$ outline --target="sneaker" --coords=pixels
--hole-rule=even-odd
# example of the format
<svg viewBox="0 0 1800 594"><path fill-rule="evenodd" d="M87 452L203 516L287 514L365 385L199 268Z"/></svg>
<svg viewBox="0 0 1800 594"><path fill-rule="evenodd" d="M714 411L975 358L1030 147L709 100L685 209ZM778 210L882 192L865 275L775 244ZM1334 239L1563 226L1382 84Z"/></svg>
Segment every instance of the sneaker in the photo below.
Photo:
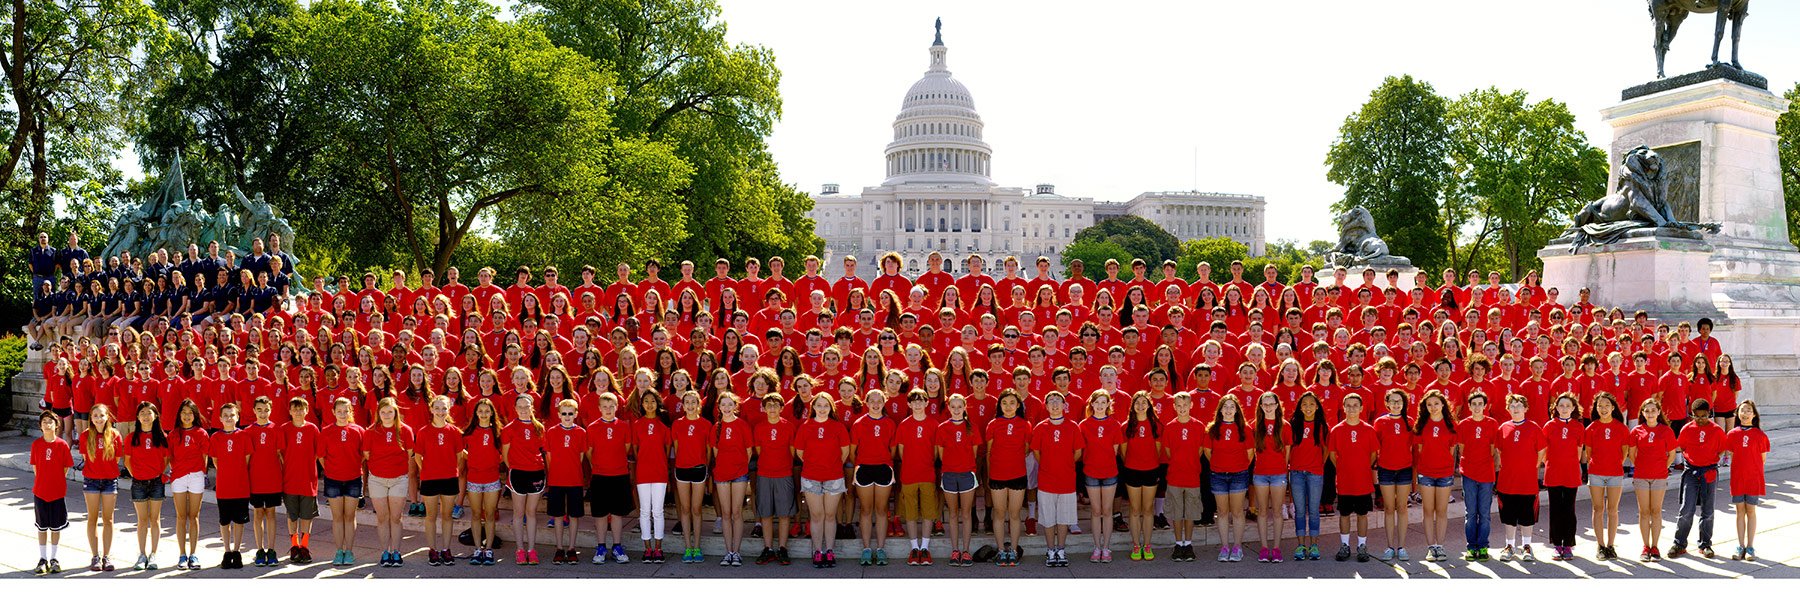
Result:
<svg viewBox="0 0 1800 594"><path fill-rule="evenodd" d="M1395 548L1385 548L1380 556L1380 560L1384 562L1390 562L1394 560L1395 556Z"/></svg>
<svg viewBox="0 0 1800 594"><path fill-rule="evenodd" d="M307 564L312 563L313 559L309 546L302 545L299 549L299 553L297 558L289 558L301 564Z"/></svg>
<svg viewBox="0 0 1800 594"><path fill-rule="evenodd" d="M1293 555L1293 559L1297 561L1303 561L1307 559L1308 555L1308 547L1305 545L1298 545L1294 550Z"/></svg>
<svg viewBox="0 0 1800 594"><path fill-rule="evenodd" d="M1366 544L1359 544L1357 547L1357 562L1365 562L1370 561L1371 557L1367 550Z"/></svg>
<svg viewBox="0 0 1800 594"><path fill-rule="evenodd" d="M1503 550L1499 559L1501 562L1513 562L1517 557L1515 551L1509 543Z"/></svg>
<svg viewBox="0 0 1800 594"><path fill-rule="evenodd" d="M464 506L460 505L454 505L451 512L451 516L453 520L459 520L463 517L465 510Z"/></svg>
<svg viewBox="0 0 1800 594"><path fill-rule="evenodd" d="M1069 534L1074 535L1078 535L1083 534L1080 523L1078 521L1077 523L1069 526Z"/></svg>
<svg viewBox="0 0 1800 594"><path fill-rule="evenodd" d="M603 565L607 562L609 555L606 547L602 545L597 547L593 556L591 559L591 563L595 565Z"/></svg>
<svg viewBox="0 0 1800 594"><path fill-rule="evenodd" d="M1351 556L1351 547L1347 544L1341 544L1340 547L1334 556L1335 561L1344 562L1348 560Z"/></svg>
<svg viewBox="0 0 1800 594"><path fill-rule="evenodd" d="M59 560L55 559L49 559L49 573L54 574L60 573L63 570Z"/></svg>
<svg viewBox="0 0 1800 594"><path fill-rule="evenodd" d="M520 565L528 565L528 558L526 552L522 549L516 550L515 559L515 564ZM646 564L648 561L646 558Z"/></svg>
<svg viewBox="0 0 1800 594"><path fill-rule="evenodd" d="M1101 549L1101 557L1100 559L1101 563L1110 563L1114 560L1110 549ZM966 555L964 559L967 559Z"/></svg>
<svg viewBox="0 0 1800 594"><path fill-rule="evenodd" d="M1155 514L1153 521L1153 526L1155 530L1166 530L1171 528L1171 526L1164 514Z"/></svg>
<svg viewBox="0 0 1800 594"><path fill-rule="evenodd" d="M1231 555L1230 547L1221 545L1217 558L1217 562L1229 562Z"/></svg>
<svg viewBox="0 0 1800 594"><path fill-rule="evenodd" d="M1243 551L1241 546L1232 546L1231 551L1230 562L1241 562L1243 555Z"/></svg>
<svg viewBox="0 0 1800 594"><path fill-rule="evenodd" d="M1156 557L1154 549L1149 546L1145 546L1143 550L1143 560L1148 561L1154 561ZM1110 551L1106 551L1107 555L1105 560L1109 560L1110 556Z"/></svg>
<svg viewBox="0 0 1800 594"><path fill-rule="evenodd" d="M1269 548L1270 563L1282 563L1284 559L1278 546Z"/></svg>
<svg viewBox="0 0 1800 594"><path fill-rule="evenodd" d="M147 556L140 554L133 565L133 570L138 571L145 570L148 563Z"/></svg>
<svg viewBox="0 0 1800 594"><path fill-rule="evenodd" d="M929 549L920 549L920 566L929 566L933 565L933 559ZM828 555L831 553L828 550Z"/></svg>
<svg viewBox="0 0 1800 594"><path fill-rule="evenodd" d="M1308 560L1321 560L1321 552L1316 543L1308 546Z"/></svg>
<svg viewBox="0 0 1800 594"><path fill-rule="evenodd" d="M1099 563L1101 558L1101 549L1096 548L1091 551L1089 561L1091 563ZM1130 554L1130 557L1133 561L1142 559L1140 547L1134 545Z"/></svg>
<svg viewBox="0 0 1800 594"><path fill-rule="evenodd" d="M611 550L614 563L626 564L630 562L629 556L624 549L622 544L614 544ZM489 558L489 564L491 565L492 555L490 551Z"/></svg>
<svg viewBox="0 0 1800 594"><path fill-rule="evenodd" d="M791 557L787 548L785 547L778 547L776 561L782 566L787 566L791 564Z"/></svg>
<svg viewBox="0 0 1800 594"><path fill-rule="evenodd" d="M553 565L563 565L567 559L565 550L560 548L559 548L554 551L552 561Z"/></svg>
<svg viewBox="0 0 1800 594"><path fill-rule="evenodd" d="M1047 549L1045 559L1045 566L1051 568L1057 567L1057 558L1056 551Z"/></svg>
<svg viewBox="0 0 1800 594"><path fill-rule="evenodd" d="M393 551L393 567L400 567L404 566L403 554L398 551ZM532 565L537 564L535 550L531 555Z"/></svg>
<svg viewBox="0 0 1800 594"><path fill-rule="evenodd" d="M1745 561L1756 561L1756 554L1753 546L1745 547L1744 556ZM52 559L53 573L60 571L60 566L58 565L56 560Z"/></svg>
<svg viewBox="0 0 1800 594"><path fill-rule="evenodd" d="M1704 545L1699 548L1699 552L1702 557L1708 559L1714 558L1715 554L1712 546L1704 546ZM153 563L150 569L155 569Z"/></svg>
<svg viewBox="0 0 1800 594"><path fill-rule="evenodd" d="M731 567L739 567L742 565L742 561L741 554L736 552L732 552L729 557Z"/></svg>
<svg viewBox="0 0 1800 594"><path fill-rule="evenodd" d="M1687 551L1685 545L1676 545L1671 547L1671 548L1667 555L1668 559L1676 559L1685 555Z"/></svg>
<svg viewBox="0 0 1800 594"><path fill-rule="evenodd" d="M1405 562L1410 560L1409 555L1407 551L1404 547L1399 547L1401 548L1396 549L1396 557L1398 561Z"/></svg>
<svg viewBox="0 0 1800 594"><path fill-rule="evenodd" d="M438 551L434 550L428 550L428 566L436 567L440 565L440 559ZM558 554L558 563L560 564L562 553L559 549ZM258 558L259 565L261 561L261 554L259 551Z"/></svg>
<svg viewBox="0 0 1800 594"><path fill-rule="evenodd" d="M919 549L914 548L909 551L907 562L908 566L919 566Z"/></svg>
<svg viewBox="0 0 1800 594"><path fill-rule="evenodd" d="M1025 534L1028 536L1038 536L1038 524L1036 518L1026 518L1024 523L1025 525Z"/></svg>
<svg viewBox="0 0 1800 594"><path fill-rule="evenodd" d="M774 560L774 549L765 546L753 562L757 565L766 565Z"/></svg>
<svg viewBox="0 0 1800 594"><path fill-rule="evenodd" d="M888 566L888 558L885 549L874 549L874 562L876 566Z"/></svg>
<svg viewBox="0 0 1800 594"><path fill-rule="evenodd" d="M45 575L49 573L49 564L47 559L40 558L33 570L34 574L39 575Z"/></svg>
<svg viewBox="0 0 1800 594"><path fill-rule="evenodd" d="M813 566L817 569L824 567L824 556L822 550L814 550L812 557Z"/></svg>
<svg viewBox="0 0 1800 594"><path fill-rule="evenodd" d="M872 566L874 561L874 553L872 548L863 548L859 556L859 565L865 567Z"/></svg>
<svg viewBox="0 0 1800 594"><path fill-rule="evenodd" d="M1521 553L1520 554L1520 560L1526 562L1535 562L1536 558L1530 545L1524 545Z"/></svg>
<svg viewBox="0 0 1800 594"><path fill-rule="evenodd" d="M1462 557L1462 560L1472 562L1476 562L1481 561L1481 557L1479 549L1467 549Z"/></svg>

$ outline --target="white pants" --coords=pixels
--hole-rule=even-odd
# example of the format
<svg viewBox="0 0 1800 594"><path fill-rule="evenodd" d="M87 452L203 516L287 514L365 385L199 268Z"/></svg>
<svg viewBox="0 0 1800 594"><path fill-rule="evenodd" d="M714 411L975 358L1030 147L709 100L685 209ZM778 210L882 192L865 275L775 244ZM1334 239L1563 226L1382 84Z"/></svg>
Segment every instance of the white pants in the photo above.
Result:
<svg viewBox="0 0 1800 594"><path fill-rule="evenodd" d="M639 502L639 516L640 532L644 540L660 540L664 539L665 517L664 510L668 483L644 483L636 485Z"/></svg>

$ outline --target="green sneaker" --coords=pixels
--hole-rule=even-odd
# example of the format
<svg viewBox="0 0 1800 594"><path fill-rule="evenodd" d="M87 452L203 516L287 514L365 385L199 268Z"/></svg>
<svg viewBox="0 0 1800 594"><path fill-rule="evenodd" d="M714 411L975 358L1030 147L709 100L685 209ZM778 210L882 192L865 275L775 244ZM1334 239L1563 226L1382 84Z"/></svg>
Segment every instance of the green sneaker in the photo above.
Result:
<svg viewBox="0 0 1800 594"><path fill-rule="evenodd" d="M865 567L872 566L874 562L874 551L869 548L863 548L859 557L859 565Z"/></svg>

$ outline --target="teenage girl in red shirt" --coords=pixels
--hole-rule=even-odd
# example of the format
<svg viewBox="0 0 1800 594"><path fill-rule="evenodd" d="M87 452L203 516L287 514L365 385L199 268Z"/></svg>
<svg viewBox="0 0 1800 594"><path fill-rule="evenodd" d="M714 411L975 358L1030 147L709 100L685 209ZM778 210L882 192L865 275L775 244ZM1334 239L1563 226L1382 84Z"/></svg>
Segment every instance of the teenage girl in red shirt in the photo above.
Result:
<svg viewBox="0 0 1800 594"><path fill-rule="evenodd" d="M1422 503L1423 523L1428 545L1426 561L1437 562L1447 561L1449 557L1441 544L1448 527L1447 509L1455 466L1454 447L1457 443L1456 422L1447 398L1440 391L1432 390L1425 393L1418 406L1419 417L1413 428L1415 453L1414 457Z"/></svg>
<svg viewBox="0 0 1800 594"><path fill-rule="evenodd" d="M888 510L887 506L895 479L893 461L897 423L885 413L886 393L879 389L867 390L864 403L865 414L854 422L851 429L853 470L852 482L855 489L860 510L859 520L862 554L858 563L863 566L886 565L885 543L887 538Z"/></svg>
<svg viewBox="0 0 1800 594"><path fill-rule="evenodd" d="M1148 393L1140 392L1133 396L1124 429L1122 482L1125 486L1129 506L1127 521L1133 545L1133 559L1154 559L1151 538L1154 522L1156 488L1161 479L1161 461L1166 452L1161 442L1162 427ZM1110 562L1110 549L1101 558L1102 562Z"/></svg>
<svg viewBox="0 0 1800 594"><path fill-rule="evenodd" d="M996 563L1002 566L1016 566L1021 551L1014 543L1022 542L1023 526L1021 513L1027 488L1026 461L1032 426L1024 417L1024 406L1020 395L1015 389L1002 389L996 404L996 417L988 422L983 432L993 508L998 519L993 531L1000 547Z"/></svg>
<svg viewBox="0 0 1800 594"><path fill-rule="evenodd" d="M1588 469L1588 483L1592 505L1591 521L1595 532L1598 549L1596 559L1603 561L1616 559L1616 541L1619 518L1620 497L1627 480L1624 475L1624 453L1629 436L1618 402L1612 394L1603 392L1594 397L1593 422L1586 427L1582 458Z"/></svg>
<svg viewBox="0 0 1800 594"><path fill-rule="evenodd" d="M1280 546L1283 518L1282 513L1288 479L1289 436L1284 421L1284 408L1279 395L1273 392L1266 392L1257 399L1256 423L1253 427L1256 453L1252 479L1253 508L1256 513L1259 531L1259 561L1277 563L1282 561Z"/></svg>
<svg viewBox="0 0 1800 594"><path fill-rule="evenodd" d="M1404 390L1390 389L1382 396L1387 412L1372 422L1379 444L1376 463L1379 490L1382 499L1387 546L1381 556L1382 561L1405 561L1409 559L1405 546L1410 520L1407 507L1415 477L1413 454L1413 429L1408 422L1406 413L1407 395Z"/></svg>
<svg viewBox="0 0 1800 594"><path fill-rule="evenodd" d="M471 533L474 550L469 561L471 565L491 565L495 562L491 544L496 540L497 510L504 481L501 475L500 419L493 400L488 397L472 401L470 415L462 432L465 449L463 478L471 511ZM478 377L490 379L494 377L491 370L483 370Z"/></svg>
<svg viewBox="0 0 1800 594"><path fill-rule="evenodd" d="M970 518L976 492L976 461L980 443L979 430L969 420L967 400L962 394L952 394L945 403L948 418L937 427L934 442L934 448L942 469L940 483L948 509L946 525L946 532L951 542L950 565L968 567L972 565Z"/></svg>

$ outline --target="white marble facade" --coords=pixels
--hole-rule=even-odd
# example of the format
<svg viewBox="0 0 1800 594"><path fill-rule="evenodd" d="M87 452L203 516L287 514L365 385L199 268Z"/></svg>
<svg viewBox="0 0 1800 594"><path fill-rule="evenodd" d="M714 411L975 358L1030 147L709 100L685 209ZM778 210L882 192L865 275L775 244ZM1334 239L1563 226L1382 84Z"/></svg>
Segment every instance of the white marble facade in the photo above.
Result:
<svg viewBox="0 0 1800 594"><path fill-rule="evenodd" d="M889 250L901 253L912 271L922 271L927 253L942 252L949 270L959 271L968 254L982 254L997 272L999 259L1011 254L1028 263L1041 254L1059 262L1061 253L1079 231L1109 217L1136 215L1158 224L1182 241L1224 235L1247 245L1252 256L1264 254L1264 199L1260 196L1198 192L1145 192L1123 203L1059 195L1052 184L1040 184L1032 188L1001 186L991 180L992 149L983 139L983 123L967 88L947 70L947 48L939 37L929 48L930 62L927 72L908 90L893 124L894 136L884 152L887 177L880 185L865 187L860 194L843 194L836 184L823 184L811 213L817 234L826 241L826 260L836 271L836 262L847 254L870 263ZM873 265L860 267L860 273L871 277L877 270Z"/></svg>

